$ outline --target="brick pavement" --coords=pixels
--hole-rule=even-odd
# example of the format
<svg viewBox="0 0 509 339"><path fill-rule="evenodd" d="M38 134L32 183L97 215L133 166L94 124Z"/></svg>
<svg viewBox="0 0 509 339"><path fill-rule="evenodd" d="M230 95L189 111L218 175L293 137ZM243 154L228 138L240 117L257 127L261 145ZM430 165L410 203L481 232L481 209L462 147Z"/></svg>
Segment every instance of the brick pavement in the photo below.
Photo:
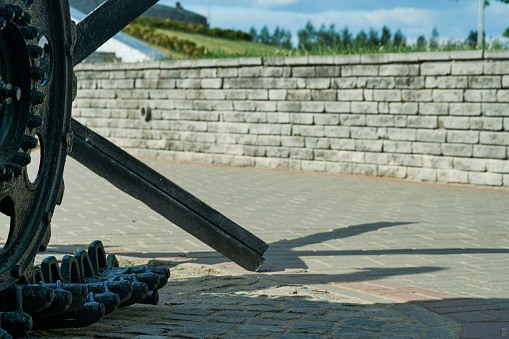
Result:
<svg viewBox="0 0 509 339"><path fill-rule="evenodd" d="M213 266L193 264L183 264L173 268L173 274L167 286L160 291L160 303L156 306L136 305L114 312L101 321L87 328L72 330L72 335L68 329L35 331L31 335L35 337L43 336L73 338L93 337L104 338L171 338L236 337L311 338L331 337L372 338L450 338L459 335L461 328L456 321L443 321L439 315L423 310L417 306L401 303L391 303L383 299L359 297L341 289L310 284L304 285L258 274L233 273Z"/></svg>
<svg viewBox="0 0 509 339"><path fill-rule="evenodd" d="M357 298L353 303L363 315L373 302L385 305L386 309L416 320L415 310L427 315L440 315L443 326L421 326L420 336L436 337L433 328L454 333L456 324L462 324L462 337L470 338L507 335L509 320L508 277L504 270L509 261L508 215L509 195L507 191L489 190L352 177L178 163L159 160L146 160L150 165L269 243L262 274L256 274L257 279L286 279L307 291L305 295L314 300L306 286L316 283L319 289ZM55 211L51 251L72 251L96 239L102 240L109 251L118 251L120 256L142 260L155 258L172 264L179 263L204 265L251 280L253 275L243 272L206 246L70 159L65 172L66 192L63 204ZM329 332L301 332L311 335L335 336L346 324L333 322ZM301 328L292 324L280 332L270 332L269 335L290 334ZM237 335L241 327L232 328L218 335ZM128 309L110 319L130 319ZM181 331L175 326L156 335L172 335L173 331ZM270 291L265 300L279 299L277 291ZM256 317L248 316L243 324L249 329ZM162 304L163 312L170 312L175 306ZM451 308L440 307L439 302L452 302ZM383 316L368 317L376 321L386 321ZM370 335L377 337L385 332L370 331ZM202 336L208 332L197 331L195 335ZM217 316L216 310L207 317Z"/></svg>

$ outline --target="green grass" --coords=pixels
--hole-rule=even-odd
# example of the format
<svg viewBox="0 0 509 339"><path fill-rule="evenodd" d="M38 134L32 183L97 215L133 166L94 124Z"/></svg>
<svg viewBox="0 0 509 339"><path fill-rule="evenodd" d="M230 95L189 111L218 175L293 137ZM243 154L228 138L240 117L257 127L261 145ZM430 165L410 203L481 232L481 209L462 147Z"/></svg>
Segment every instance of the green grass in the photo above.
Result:
<svg viewBox="0 0 509 339"><path fill-rule="evenodd" d="M243 57L266 56L284 56L289 55L292 51L279 48L279 47L241 40L231 40L223 38L214 37L193 33L161 29L156 29L157 32L162 33L174 38L194 42L199 47L205 47L205 54L200 58L228 58ZM175 59L189 59L189 56L181 52L171 49L164 48L153 44L150 45Z"/></svg>
<svg viewBox="0 0 509 339"><path fill-rule="evenodd" d="M425 48L414 45L406 46L391 46L381 47L375 46L371 47L367 46L351 46L347 48L342 48L341 46L329 47L316 46L312 50L296 49L286 49L271 45L243 40L234 40L204 35L197 33L186 32L159 28L155 28L155 32L160 35L166 35L171 38L196 44L197 50L203 48L203 52L198 55L192 55L181 50L166 48L146 40L144 42L166 54L171 58L179 60L184 59L215 58L258 57L308 56L306 55L333 55L356 54L399 53L445 51L472 50L476 49L463 42L451 40L440 44L432 48ZM487 50L508 49L507 43L495 40L483 48Z"/></svg>

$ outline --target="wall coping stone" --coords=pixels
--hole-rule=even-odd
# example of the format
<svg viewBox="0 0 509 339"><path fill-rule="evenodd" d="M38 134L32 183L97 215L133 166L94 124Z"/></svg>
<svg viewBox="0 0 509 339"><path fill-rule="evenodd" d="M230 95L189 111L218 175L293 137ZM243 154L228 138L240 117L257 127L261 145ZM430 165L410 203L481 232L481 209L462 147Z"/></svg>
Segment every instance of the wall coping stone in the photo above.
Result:
<svg viewBox="0 0 509 339"><path fill-rule="evenodd" d="M484 58L487 59L509 59L509 50L493 50L491 51L485 51L484 54Z"/></svg>
<svg viewBox="0 0 509 339"><path fill-rule="evenodd" d="M95 70L171 69L196 68L225 67L250 66L266 66L337 65L364 64L416 63L426 61L480 60L492 60L509 59L509 50L498 50L492 51L474 50L469 51L429 52L375 54L351 55L319 56L279 57L265 57L218 59L184 60L170 61L156 61L137 63L81 63L74 68L78 71Z"/></svg>

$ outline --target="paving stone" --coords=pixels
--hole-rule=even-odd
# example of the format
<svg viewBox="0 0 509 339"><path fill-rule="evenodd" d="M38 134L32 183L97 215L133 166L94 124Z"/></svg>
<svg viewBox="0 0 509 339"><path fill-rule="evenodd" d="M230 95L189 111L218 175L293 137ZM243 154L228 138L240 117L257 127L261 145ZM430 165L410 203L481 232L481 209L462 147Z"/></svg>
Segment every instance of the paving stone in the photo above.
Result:
<svg viewBox="0 0 509 339"><path fill-rule="evenodd" d="M213 313L212 311L206 310L188 309L189 310L183 309L179 309L175 308L171 311L178 314L196 316L204 316L209 315Z"/></svg>
<svg viewBox="0 0 509 339"><path fill-rule="evenodd" d="M244 331L249 331L252 333L265 332L274 333L278 333L283 332L285 331L284 327L265 324L256 325L252 324L248 324L241 327L239 330Z"/></svg>
<svg viewBox="0 0 509 339"><path fill-rule="evenodd" d="M199 316L183 314L173 314L169 313L169 314L165 316L165 319L173 320L188 321L200 321L204 319L206 317L204 316Z"/></svg>
<svg viewBox="0 0 509 339"><path fill-rule="evenodd" d="M209 323L201 323L193 324L193 326L188 326L183 329L184 333L185 332L196 334L205 334L209 336L216 335L223 335L237 327L235 325L218 323L213 323L207 322Z"/></svg>
<svg viewBox="0 0 509 339"><path fill-rule="evenodd" d="M508 265L507 235L509 228L508 196L506 191L485 190L338 176L201 165L160 160L143 159L151 166L268 242L270 246L266 254L265 272L252 274L233 269L231 263L135 200L125 195L68 157L65 175L66 192L62 205L56 209L52 222L53 236L48 250L72 251L96 239L103 240L108 251L117 251L119 257L134 261L152 258L175 265L168 286L160 291L161 302L158 306L138 305L118 310L91 327L73 330L74 337L90 337L100 333L115 333L128 337L155 335L202 337L209 332L208 322L215 317L247 318L244 324L220 323L217 336L230 336L251 321L262 325L265 318L270 326L280 320L283 333L273 333L273 337L312 337L294 329L293 322L338 318L325 337L392 337L384 329L394 326L412 331L422 327L422 332L449 338L460 337L461 326L450 318L426 311L419 305L386 300L382 304L372 300L374 291L357 292L340 286L346 281L364 282L374 288L390 290L399 285L431 290L443 293L435 298L448 298L452 294L484 301L499 306L484 308L478 312L500 312L500 322L507 322L507 277L499 269ZM454 163L452 158L427 157L425 162L448 172ZM296 283L289 286L276 279L300 279L308 278L309 284ZM67 329L47 332L56 337L70 337ZM285 305L309 310L303 313L291 312ZM313 283L329 293L313 291ZM326 310L322 316L312 317L317 310ZM447 172L441 175L459 175L465 173ZM419 316L418 309L430 317ZM211 269L225 270L213 273Z"/></svg>
<svg viewBox="0 0 509 339"><path fill-rule="evenodd" d="M180 338L192 338L199 339L203 338L203 334L195 334L187 333L180 331L172 331L168 334L171 334L171 337Z"/></svg>
<svg viewBox="0 0 509 339"><path fill-rule="evenodd" d="M300 317L300 315L288 313L281 313L283 314L275 313L265 313L264 318L265 319L285 320L299 319Z"/></svg>
<svg viewBox="0 0 509 339"><path fill-rule="evenodd" d="M328 333L334 324L333 322L315 321L294 321L293 326L294 330L297 330L301 333Z"/></svg>
<svg viewBox="0 0 509 339"><path fill-rule="evenodd" d="M304 333L306 334L295 332L288 332L290 333L282 334L274 334L274 338L286 339L290 339L297 338L295 339L301 338L305 339L309 338L312 339L317 338L321 338L321 336L317 334Z"/></svg>
<svg viewBox="0 0 509 339"><path fill-rule="evenodd" d="M252 328L248 328L246 329L241 329L233 332L232 335L234 337L248 338L255 337L268 337L268 336L273 334L273 332L267 331L261 329L257 329L254 333Z"/></svg>
<svg viewBox="0 0 509 339"><path fill-rule="evenodd" d="M347 319L342 323L348 326L352 326L366 328L370 328L374 329L379 328L379 327L384 325L384 322L372 320L370 319Z"/></svg>
<svg viewBox="0 0 509 339"><path fill-rule="evenodd" d="M377 338L379 334L375 333L371 333L358 329L354 327L341 327L335 334L335 336L340 337L360 339L368 339Z"/></svg>

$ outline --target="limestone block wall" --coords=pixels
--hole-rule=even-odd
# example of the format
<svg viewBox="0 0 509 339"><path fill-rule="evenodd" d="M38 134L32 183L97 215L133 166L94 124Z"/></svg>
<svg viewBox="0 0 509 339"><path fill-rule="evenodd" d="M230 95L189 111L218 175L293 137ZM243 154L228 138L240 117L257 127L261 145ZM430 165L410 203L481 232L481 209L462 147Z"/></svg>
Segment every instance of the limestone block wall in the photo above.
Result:
<svg viewBox="0 0 509 339"><path fill-rule="evenodd" d="M493 186L509 186L509 51L471 51L457 52L278 58L257 58L118 64L82 64L75 69L79 80L77 97L72 116L134 155L240 166L251 166L334 173L346 173L441 182Z"/></svg>

